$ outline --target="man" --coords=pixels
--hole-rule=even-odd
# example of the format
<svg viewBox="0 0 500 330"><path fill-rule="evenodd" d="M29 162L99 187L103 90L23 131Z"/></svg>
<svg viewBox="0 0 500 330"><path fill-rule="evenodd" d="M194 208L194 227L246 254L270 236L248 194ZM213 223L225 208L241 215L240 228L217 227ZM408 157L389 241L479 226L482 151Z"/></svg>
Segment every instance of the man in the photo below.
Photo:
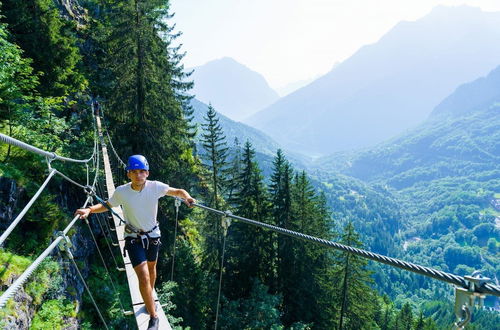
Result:
<svg viewBox="0 0 500 330"><path fill-rule="evenodd" d="M148 329L158 329L158 318L152 293L156 278L156 268L160 239L160 231L156 220L158 204L158 199L165 195L178 197L183 199L190 208L195 201L185 189L177 189L158 181L147 180L149 173L149 165L145 157L141 155L129 156L127 168L127 176L131 182L118 187L106 203L110 207L122 206L126 223L125 232L125 247L138 278L140 291L150 317ZM90 207L77 210L75 214L79 214L82 219L87 217L92 213L99 213L108 211L107 207L101 204L97 204Z"/></svg>

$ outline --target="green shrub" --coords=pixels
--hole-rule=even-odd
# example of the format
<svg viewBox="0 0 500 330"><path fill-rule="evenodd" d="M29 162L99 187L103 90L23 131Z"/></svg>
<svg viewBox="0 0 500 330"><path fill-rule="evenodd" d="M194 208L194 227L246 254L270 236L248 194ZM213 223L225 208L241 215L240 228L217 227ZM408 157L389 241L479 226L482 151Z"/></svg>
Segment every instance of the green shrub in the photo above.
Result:
<svg viewBox="0 0 500 330"><path fill-rule="evenodd" d="M65 319L69 317L75 317L76 313L74 304L66 300L56 299L52 300L46 300L36 314L31 325L31 329L45 329L49 330L56 329L62 329L65 325Z"/></svg>

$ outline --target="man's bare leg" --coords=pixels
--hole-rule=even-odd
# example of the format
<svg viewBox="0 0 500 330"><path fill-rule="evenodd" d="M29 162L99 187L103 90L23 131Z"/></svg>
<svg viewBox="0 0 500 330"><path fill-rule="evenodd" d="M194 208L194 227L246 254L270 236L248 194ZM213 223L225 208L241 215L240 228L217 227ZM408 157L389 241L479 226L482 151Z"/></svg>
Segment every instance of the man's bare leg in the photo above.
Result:
<svg viewBox="0 0 500 330"><path fill-rule="evenodd" d="M147 261L147 264L149 272L150 281L152 290L154 290L155 286L156 277L157 277L156 267L157 261L152 261L154 262Z"/></svg>
<svg viewBox="0 0 500 330"><path fill-rule="evenodd" d="M151 317L157 317L152 291L151 282L151 278L149 272L148 266L146 262L142 262L142 263L134 267L137 276L139 281L139 289L147 310ZM156 278L156 273L154 277Z"/></svg>

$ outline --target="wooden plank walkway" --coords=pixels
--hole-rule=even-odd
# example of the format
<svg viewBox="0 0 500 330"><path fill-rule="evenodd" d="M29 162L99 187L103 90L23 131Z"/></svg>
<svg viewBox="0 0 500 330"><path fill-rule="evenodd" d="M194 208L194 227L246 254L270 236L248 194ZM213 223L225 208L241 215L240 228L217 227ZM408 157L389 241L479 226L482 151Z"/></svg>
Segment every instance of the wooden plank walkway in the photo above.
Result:
<svg viewBox="0 0 500 330"><path fill-rule="evenodd" d="M134 312L139 330L147 329L149 319L149 315L147 312L139 290L139 286L137 277L128 257L128 255L125 257L120 253L124 261L125 268ZM99 135L102 143L102 151L108 196L109 197L114 193L115 189L109 158L106 145L103 140L100 117L96 116ZM171 327L161 305L158 301L156 291L154 291L154 296L157 303L157 312L160 319L159 324L159 329L164 330L171 330ZM120 225L120 219L112 214L115 223L116 233L120 248L122 252L125 244L124 237L124 225ZM122 208L116 207L112 209L123 218Z"/></svg>

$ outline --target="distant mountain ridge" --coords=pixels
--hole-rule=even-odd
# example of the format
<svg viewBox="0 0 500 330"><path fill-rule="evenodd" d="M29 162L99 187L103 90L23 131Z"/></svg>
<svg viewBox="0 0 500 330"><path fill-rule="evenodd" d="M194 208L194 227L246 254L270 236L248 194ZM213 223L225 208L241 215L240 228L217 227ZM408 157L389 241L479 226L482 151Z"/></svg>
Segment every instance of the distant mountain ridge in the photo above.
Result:
<svg viewBox="0 0 500 330"><path fill-rule="evenodd" d="M271 156L275 154L277 149L279 149L279 145L271 138L265 134L254 128L239 122L234 121L224 115L218 113L219 122L225 134L228 145L234 145L235 138L237 138L242 147L247 140L251 142L254 147L258 152ZM193 122L199 126L199 132L201 132L201 124L205 123L204 117L206 117L208 106L196 99L191 99L191 105L194 109L193 116L194 114ZM196 139L200 140L200 134L198 134ZM219 110L214 107L217 112Z"/></svg>
<svg viewBox="0 0 500 330"><path fill-rule="evenodd" d="M466 176L483 171L500 171L500 66L486 76L460 86L436 107L427 121L412 130L366 150L338 153L317 160L316 164L324 170L342 173L369 182L385 181L399 190L421 181L427 181L450 176Z"/></svg>
<svg viewBox="0 0 500 330"><path fill-rule="evenodd" d="M195 67L192 77L195 84L192 91L196 96L197 99L207 104L211 103L219 112L232 119L239 121L255 113L276 101L279 97L277 93L270 87L262 75L237 62L231 58L227 57L211 61L201 66Z"/></svg>
<svg viewBox="0 0 500 330"><path fill-rule="evenodd" d="M226 138L228 147L233 148L235 147L234 143L237 138L241 148L249 140L256 152L256 157L265 175L269 175L272 167L272 162L278 149L282 148L279 144L266 134L252 127L242 123L234 121L218 112L219 122ZM201 125L205 123L205 119L208 106L195 98L191 100L191 105L194 109L193 116L193 123L198 126L198 133L194 141L200 146L202 129ZM299 154L284 150L284 152L289 160L303 168L309 159ZM197 153L204 153L201 149Z"/></svg>
<svg viewBox="0 0 500 330"><path fill-rule="evenodd" d="M500 63L500 13L486 13L476 8L462 7L437 7L428 15L414 22L401 22L374 44L362 47L356 54L337 66L332 71L305 87L279 100L269 107L249 118L246 122L264 131L286 148L311 155L323 155L338 151L370 146L396 135L422 122L437 104L460 84L486 74Z"/></svg>
<svg viewBox="0 0 500 330"><path fill-rule="evenodd" d="M472 82L461 85L449 96L442 101L432 112L430 118L441 118L445 116L459 116L483 108L496 102L500 102L500 66L489 73L486 77L482 77Z"/></svg>

